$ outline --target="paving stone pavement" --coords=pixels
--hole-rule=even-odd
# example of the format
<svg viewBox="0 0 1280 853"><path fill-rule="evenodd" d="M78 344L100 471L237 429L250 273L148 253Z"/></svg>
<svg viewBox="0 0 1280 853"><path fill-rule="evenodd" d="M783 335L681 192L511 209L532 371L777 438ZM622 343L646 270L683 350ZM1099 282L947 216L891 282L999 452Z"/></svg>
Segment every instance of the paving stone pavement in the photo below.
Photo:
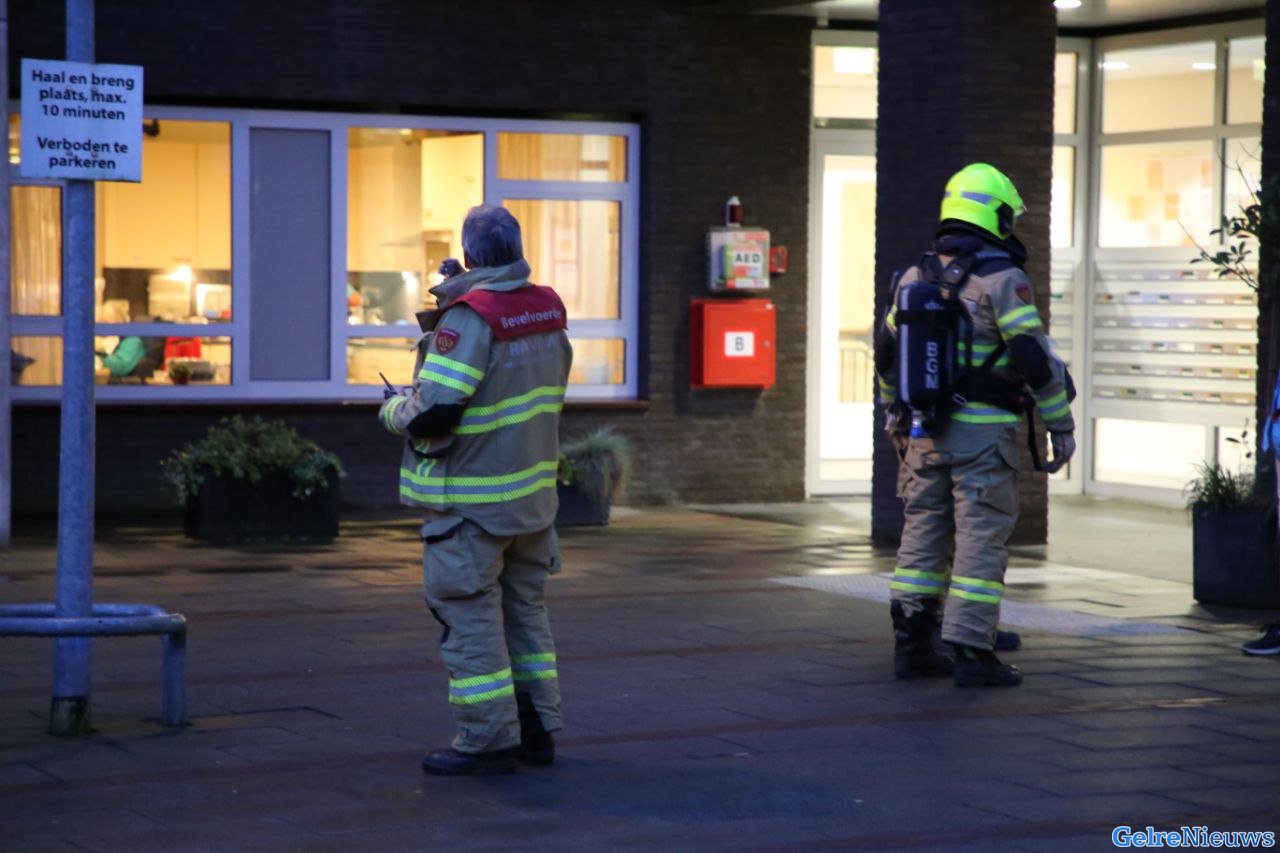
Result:
<svg viewBox="0 0 1280 853"><path fill-rule="evenodd" d="M874 601L778 581L890 572L894 555L870 548L863 525L820 504L741 512L689 509L620 510L611 527L564 532L564 568L550 592L567 721L556 765L504 777L447 779L423 776L417 763L424 748L445 743L451 733L435 625L421 602L420 544L411 518L353 519L333 547L217 549L192 544L166 528L114 528L100 533L96 600L157 603L186 614L190 622L189 691L193 724L177 732L158 726L160 646L153 637L95 642L94 736L78 741L45 735L52 643L34 639L0 639L0 850L563 850L1102 850L1116 825L1280 830L1280 660L1246 658L1236 648L1268 614L1210 611L1193 604L1187 581L1133 570L1134 553L1117 542L1109 565L1096 541L1086 566L1063 562L1061 542L1044 556L1020 551L1010 600L1182 629L1174 634L1073 636L1028 629L1023 651L1008 655L1028 676L1017 690L962 691L945 682L904 683L893 680L887 613ZM53 589L54 543L35 536L0 554L0 602L49 600Z"/></svg>

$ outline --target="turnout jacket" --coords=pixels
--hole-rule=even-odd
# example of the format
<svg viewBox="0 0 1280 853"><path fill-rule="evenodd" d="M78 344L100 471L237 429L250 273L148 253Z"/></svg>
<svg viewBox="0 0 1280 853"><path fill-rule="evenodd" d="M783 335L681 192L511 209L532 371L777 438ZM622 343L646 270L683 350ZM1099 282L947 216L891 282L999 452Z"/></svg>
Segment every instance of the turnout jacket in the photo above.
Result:
<svg viewBox="0 0 1280 853"><path fill-rule="evenodd" d="M378 416L386 429L407 439L400 471L401 503L425 510L424 535L443 534L466 518L494 536L512 536L541 531L552 525L557 509L558 432L572 356L563 303L551 288L531 285L529 265L523 260L505 267L477 268L454 277L432 290L441 306L418 345L412 388L385 401Z"/></svg>
<svg viewBox="0 0 1280 853"><path fill-rule="evenodd" d="M1034 398L1036 407L1050 432L1074 432L1074 423L1069 402L1070 377L1064 363L1057 356L1035 306L1031 282L1022 267L1026 258L1025 248L1014 238L999 244L959 225L942 229L933 246L944 266L958 255L979 256L958 296L973 326L971 351L960 341L960 370L976 369L1004 343L1005 349L988 373L992 379L1016 388L1026 384ZM917 265L906 269L896 282L890 308L876 334L875 361L882 403L889 406L896 400L898 379L896 314L899 288L921 277ZM984 431L1017 425L1021 416L988 400L970 399L953 413L946 433Z"/></svg>

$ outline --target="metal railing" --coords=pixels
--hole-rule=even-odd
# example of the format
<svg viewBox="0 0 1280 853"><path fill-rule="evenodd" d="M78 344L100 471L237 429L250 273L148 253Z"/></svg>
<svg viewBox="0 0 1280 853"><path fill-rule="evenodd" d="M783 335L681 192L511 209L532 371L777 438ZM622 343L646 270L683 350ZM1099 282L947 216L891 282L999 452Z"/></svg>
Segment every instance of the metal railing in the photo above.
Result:
<svg viewBox="0 0 1280 853"><path fill-rule="evenodd" d="M134 604L93 604L91 617L59 617L53 604L0 604L0 637L73 637L80 638L161 635L163 644L163 687L161 722L168 726L182 726L187 722L185 680L186 656L186 620L184 616L155 606Z"/></svg>
<svg viewBox="0 0 1280 853"><path fill-rule="evenodd" d="M839 355L839 403L872 403L872 371L871 348L868 338L868 333L864 331L854 332L842 331L838 339Z"/></svg>

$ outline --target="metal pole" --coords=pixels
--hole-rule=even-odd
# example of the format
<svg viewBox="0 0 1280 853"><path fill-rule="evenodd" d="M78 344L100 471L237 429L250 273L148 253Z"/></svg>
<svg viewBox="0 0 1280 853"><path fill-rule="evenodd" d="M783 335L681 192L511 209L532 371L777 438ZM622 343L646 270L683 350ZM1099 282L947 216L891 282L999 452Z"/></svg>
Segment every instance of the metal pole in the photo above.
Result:
<svg viewBox="0 0 1280 853"><path fill-rule="evenodd" d="M55 610L58 616L86 617L91 615L94 524L94 335L95 183L87 180L67 180L65 185L63 231L63 304L64 320L57 570ZM91 641L87 638L61 638L55 641L54 686L50 717L51 734L87 734L90 729L90 693ZM68 61L94 62L94 0L67 0L66 48Z"/></svg>
<svg viewBox="0 0 1280 853"><path fill-rule="evenodd" d="M8 103L9 97L7 0L0 0L0 124L6 140L0 166L0 548L7 548L11 545L12 492L11 487L12 471L11 348L10 325L11 260L10 251L11 216L9 183L8 128Z"/></svg>

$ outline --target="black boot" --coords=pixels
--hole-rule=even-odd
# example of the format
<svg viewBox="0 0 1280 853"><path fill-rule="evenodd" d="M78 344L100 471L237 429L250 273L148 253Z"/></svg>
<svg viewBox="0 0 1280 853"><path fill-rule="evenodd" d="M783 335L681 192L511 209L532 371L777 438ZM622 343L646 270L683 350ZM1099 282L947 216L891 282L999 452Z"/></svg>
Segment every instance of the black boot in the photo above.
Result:
<svg viewBox="0 0 1280 853"><path fill-rule="evenodd" d="M891 616L894 629L895 643L894 660L896 677L905 680L949 676L953 673L951 660L937 650L934 639L938 631L937 603L933 602L910 616L906 615L901 602L894 600L891 604Z"/></svg>
<svg viewBox="0 0 1280 853"><path fill-rule="evenodd" d="M956 653L954 668L954 684L959 687L1006 687L1017 686L1022 683L1022 676L1017 666L1002 664L993 652L966 645L952 643Z"/></svg>
<svg viewBox="0 0 1280 853"><path fill-rule="evenodd" d="M521 761L534 765L551 765L555 759L555 743L552 734L546 731L529 694L522 692L516 694L521 732L521 741L518 756Z"/></svg>
<svg viewBox="0 0 1280 853"><path fill-rule="evenodd" d="M1021 648L1022 643L1020 635L1017 632L997 630L995 633L995 637L993 645L995 651L1015 651Z"/></svg>
<svg viewBox="0 0 1280 853"><path fill-rule="evenodd" d="M515 752L514 748L477 753L464 753L451 748L430 751L422 760L422 767L425 772L435 775L487 775L512 773L515 769Z"/></svg>

